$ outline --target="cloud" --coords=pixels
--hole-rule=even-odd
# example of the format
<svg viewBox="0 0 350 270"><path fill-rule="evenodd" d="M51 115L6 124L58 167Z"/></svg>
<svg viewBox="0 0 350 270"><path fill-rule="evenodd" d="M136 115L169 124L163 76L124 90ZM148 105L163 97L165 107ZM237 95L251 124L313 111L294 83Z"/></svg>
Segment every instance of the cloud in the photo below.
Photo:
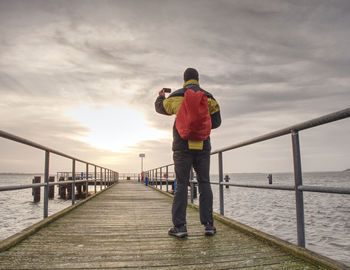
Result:
<svg viewBox="0 0 350 270"><path fill-rule="evenodd" d="M332 2L315 0L301 1L190 1L99 1L98 5L93 1L0 1L0 114L9 116L0 118L1 129L34 139L49 146L69 150L90 160L95 159L127 171L129 158L137 163L138 152L147 152L145 161L158 166L166 160L171 161L171 137L159 141L145 140L130 148L131 153L114 153L94 148L89 144L73 139L89 132L88 127L66 115L75 108L86 106L95 110L126 104L132 109L142 112L149 126L165 132L171 132L174 118L156 114L154 110L154 101L159 90L164 87L170 87L174 90L182 87L182 75L185 68L190 66L199 69L201 86L213 94L221 106L223 122L221 129L213 131L213 149L220 147L347 107L350 96L348 71L350 67L349 38L347 34L350 24L348 16L350 5L348 1L340 0ZM347 155L336 147L340 157L348 161ZM129 169L137 169L139 165L130 165ZM319 153L316 147L311 147L315 153Z"/></svg>

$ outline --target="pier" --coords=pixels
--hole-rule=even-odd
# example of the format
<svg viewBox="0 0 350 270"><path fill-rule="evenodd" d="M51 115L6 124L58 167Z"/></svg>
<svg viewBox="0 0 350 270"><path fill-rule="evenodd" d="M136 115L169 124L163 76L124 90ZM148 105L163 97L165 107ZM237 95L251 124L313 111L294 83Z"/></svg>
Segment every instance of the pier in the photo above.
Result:
<svg viewBox="0 0 350 270"><path fill-rule="evenodd" d="M50 217L42 224L37 224L28 229L24 234L36 233L26 238L13 247L0 253L0 269L137 269L316 269L324 269L329 264L329 269L342 269L337 267L337 263L310 252L294 247L294 256L287 244L281 241L282 245L277 245L251 232L245 231L226 220L216 218L215 224L218 230L217 234L213 237L204 237L204 228L199 222L199 213L194 206L188 208L188 227L189 235L187 239L178 239L168 236L167 231L171 224L171 197L134 181L121 181L104 191L73 207L69 211L65 210L54 217ZM4 243L0 246L4 249Z"/></svg>
<svg viewBox="0 0 350 270"><path fill-rule="evenodd" d="M218 155L219 181L210 183L219 187L220 213L214 213L215 222L218 232L214 237L204 236L204 229L199 220L198 207L193 204L196 182L191 172L189 191L191 195L187 215L187 225L189 236L185 239L172 238L166 233L171 225L172 192L176 189L176 177L171 169L174 164L169 164L145 171L145 180L127 175L125 180L118 172L72 156L0 130L0 137L45 151L44 182L25 185L0 186L0 191L43 188L43 220L0 242L0 269L226 269L350 269L347 265L305 249L304 192L311 192L341 194L350 194L350 187L309 186L302 183L301 157L299 138L300 131L350 117L350 107L346 109L270 133L214 151L210 155ZM225 217L224 207L225 203L223 187L235 187L291 191L295 193L295 207L297 219L297 245L287 242ZM249 145L276 138L291 134L295 184L286 186L258 185L229 183L227 178L224 183L223 153ZM75 192L71 193L72 206L48 217L50 188L64 184L74 191L78 185L84 185L87 192L90 183L94 185L94 192L78 201L75 200ZM50 182L50 157L51 153L72 160L71 171L67 173L68 180L62 181ZM76 162L85 164L85 171L77 174ZM95 187L100 183L100 191Z"/></svg>

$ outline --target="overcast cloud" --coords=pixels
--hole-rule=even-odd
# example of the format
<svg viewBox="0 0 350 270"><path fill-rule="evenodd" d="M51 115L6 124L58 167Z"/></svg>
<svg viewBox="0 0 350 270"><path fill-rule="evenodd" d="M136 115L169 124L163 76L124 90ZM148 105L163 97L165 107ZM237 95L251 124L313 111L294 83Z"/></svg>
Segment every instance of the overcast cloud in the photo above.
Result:
<svg viewBox="0 0 350 270"><path fill-rule="evenodd" d="M350 0L333 0L279 1L275 0L209 1L106 1L0 0L0 129L18 135L80 158L120 171L138 171L140 167L139 153L146 152L145 169L172 162L171 143L171 130L174 118L154 113L154 101L161 87L181 88L184 68L193 67L199 69L201 86L213 94L221 106L223 125L212 133L212 146L216 149L304 121L349 107L350 85ZM162 136L154 139L147 138L121 152L97 149L91 144L81 139L91 133L91 128L71 116L71 112L84 106L95 110L126 105L142 113L149 128L163 131ZM308 171L329 170L343 170L350 167L348 134L350 130L348 119L301 133L303 168ZM227 172L250 172L291 171L290 137L286 137L226 154L224 167ZM37 171L42 169L42 153L0 139L1 156L0 171ZM105 134L114 135L117 141L120 135L139 130L120 125L120 116L110 115L102 121L108 123ZM52 170L68 169L64 160L52 163ZM213 172L217 168L213 158Z"/></svg>

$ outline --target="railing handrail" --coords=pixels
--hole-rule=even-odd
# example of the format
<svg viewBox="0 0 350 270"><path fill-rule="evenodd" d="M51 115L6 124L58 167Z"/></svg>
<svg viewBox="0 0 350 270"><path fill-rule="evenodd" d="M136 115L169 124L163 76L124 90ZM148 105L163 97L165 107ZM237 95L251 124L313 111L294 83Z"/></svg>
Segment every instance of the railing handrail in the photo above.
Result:
<svg viewBox="0 0 350 270"><path fill-rule="evenodd" d="M72 160L72 181L66 181L65 184L71 183L72 189L72 205L76 204L75 203L75 188L77 183L81 182L85 182L86 186L86 191L85 196L88 197L89 171L89 166L94 166L95 184L95 194L96 192L97 168L99 168L101 177L104 169L104 176L103 181L105 185L112 184L112 177L114 184L118 179L118 172L109 169L105 167L101 166L95 164L72 156L56 150L26 139L10 133L0 130L0 137L13 141L27 145L37 149L45 151L44 179L44 183L42 184L21 185L13 186L4 186L0 187L0 191L14 190L39 187L37 188L44 187L44 198L43 217L46 218L48 217L48 210L49 186L62 184L64 183L51 184L49 183L50 153L55 154L66 158ZM80 162L86 164L86 179L81 181L76 181L76 162ZM102 188L102 178L99 186Z"/></svg>
<svg viewBox="0 0 350 270"><path fill-rule="evenodd" d="M96 164L86 161L80 159L64 153L54 149L44 146L40 144L16 135L0 130L0 137L1 137L14 141L45 151L70 159L83 163L93 166L96 166L103 169L108 169L106 168Z"/></svg>
<svg viewBox="0 0 350 270"><path fill-rule="evenodd" d="M0 185L0 192L5 191L17 190L24 189L34 188L41 187L49 186L64 185L73 184L86 183L86 182L90 183L94 183L95 181L94 179L90 180L85 180L87 179L83 180L70 180L62 182L57 182L41 183L29 184L9 185ZM96 180L103 180L103 178L96 178Z"/></svg>
<svg viewBox="0 0 350 270"><path fill-rule="evenodd" d="M297 124L275 131L235 144L211 152L212 155L220 152L224 152L245 146L260 142L271 139L289 134L293 131L299 131L303 130L322 125L328 123L340 120L345 118L350 117L350 107L345 109L313 119Z"/></svg>

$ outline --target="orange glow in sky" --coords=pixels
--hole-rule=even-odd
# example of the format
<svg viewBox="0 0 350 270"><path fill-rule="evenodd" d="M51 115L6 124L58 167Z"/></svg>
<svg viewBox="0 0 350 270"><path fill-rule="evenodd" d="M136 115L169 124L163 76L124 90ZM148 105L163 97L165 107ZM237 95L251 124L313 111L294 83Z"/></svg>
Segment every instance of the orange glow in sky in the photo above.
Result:
<svg viewBox="0 0 350 270"><path fill-rule="evenodd" d="M81 135L76 139L86 142L95 147L100 149L104 149L116 152L128 152L128 147L136 146L139 142L147 140L158 140L170 136L170 132L164 132L150 126L150 123L146 121L142 113L125 104L120 106L105 106L98 109L87 106L80 107L68 113L67 115L80 122L80 124L89 129L90 131Z"/></svg>

